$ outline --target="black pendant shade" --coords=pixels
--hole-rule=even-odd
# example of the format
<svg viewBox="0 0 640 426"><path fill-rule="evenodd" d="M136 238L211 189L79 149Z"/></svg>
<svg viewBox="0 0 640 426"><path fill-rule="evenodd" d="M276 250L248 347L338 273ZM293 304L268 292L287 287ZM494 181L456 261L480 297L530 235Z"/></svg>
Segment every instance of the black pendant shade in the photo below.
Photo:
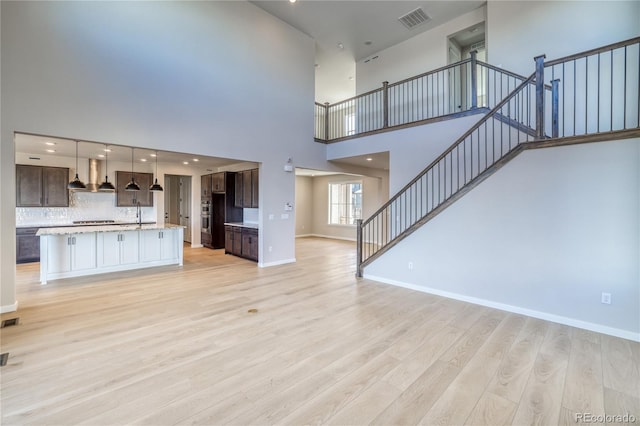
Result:
<svg viewBox="0 0 640 426"><path fill-rule="evenodd" d="M108 180L108 176L105 176L105 181L100 184L98 188L99 191L115 191L115 189L114 185L110 182Z"/></svg>
<svg viewBox="0 0 640 426"><path fill-rule="evenodd" d="M74 180L68 183L67 188L67 189L72 190L81 190L86 189L86 185L80 180L77 172L78 170L78 146L79 142L77 140L76 142L76 172Z"/></svg>
<svg viewBox="0 0 640 426"><path fill-rule="evenodd" d="M157 192L163 191L163 190L162 186L158 183L157 175L157 161L158 163L157 156L157 150L155 154L156 167L154 168L156 168L155 172L156 176L154 184L149 187L149 190L152 191L159 191Z"/></svg>
<svg viewBox="0 0 640 426"><path fill-rule="evenodd" d="M134 175L134 148L132 147L131 153L132 163L131 181L126 185L125 190L126 191L138 191L140 190L140 186L135 182Z"/></svg>
<svg viewBox="0 0 640 426"><path fill-rule="evenodd" d="M156 177L154 184L150 186L149 190L152 191L163 191L163 189L161 185L158 182L157 178Z"/></svg>
<svg viewBox="0 0 640 426"><path fill-rule="evenodd" d="M115 187L112 183L108 181L108 145L105 145L105 165L106 173L104 182L101 183L98 187L98 191L115 191Z"/></svg>
<svg viewBox="0 0 640 426"><path fill-rule="evenodd" d="M136 183L133 177L132 176L132 180L126 185L125 190L126 191L138 191L140 190L140 186Z"/></svg>
<svg viewBox="0 0 640 426"><path fill-rule="evenodd" d="M76 173L74 180L68 183L67 188L67 189L72 190L79 190L86 189L86 185L81 181L80 180L78 174Z"/></svg>

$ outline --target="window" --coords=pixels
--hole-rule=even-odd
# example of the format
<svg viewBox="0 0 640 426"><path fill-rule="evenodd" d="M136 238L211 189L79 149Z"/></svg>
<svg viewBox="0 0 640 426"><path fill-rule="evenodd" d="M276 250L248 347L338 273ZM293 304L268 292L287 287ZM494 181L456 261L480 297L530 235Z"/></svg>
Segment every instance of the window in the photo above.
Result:
<svg viewBox="0 0 640 426"><path fill-rule="evenodd" d="M355 225L357 220L362 218L362 183L350 182L352 183L329 183L329 224L340 225Z"/></svg>

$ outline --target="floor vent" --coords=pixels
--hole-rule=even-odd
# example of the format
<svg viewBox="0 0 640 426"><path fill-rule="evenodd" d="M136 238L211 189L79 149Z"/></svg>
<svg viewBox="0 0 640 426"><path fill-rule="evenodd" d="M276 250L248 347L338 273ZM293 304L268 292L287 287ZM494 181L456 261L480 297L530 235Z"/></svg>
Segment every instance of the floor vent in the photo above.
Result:
<svg viewBox="0 0 640 426"><path fill-rule="evenodd" d="M411 29L417 26L427 22L432 19L426 14L422 8L418 8L414 10L398 18L398 19L406 28Z"/></svg>
<svg viewBox="0 0 640 426"><path fill-rule="evenodd" d="M4 353L0 354L0 366L4 366L7 364L9 353Z"/></svg>
<svg viewBox="0 0 640 426"><path fill-rule="evenodd" d="M17 318L6 319L8 320L3 320L0 325L0 329L1 328L18 325L19 321L19 317L15 317Z"/></svg>

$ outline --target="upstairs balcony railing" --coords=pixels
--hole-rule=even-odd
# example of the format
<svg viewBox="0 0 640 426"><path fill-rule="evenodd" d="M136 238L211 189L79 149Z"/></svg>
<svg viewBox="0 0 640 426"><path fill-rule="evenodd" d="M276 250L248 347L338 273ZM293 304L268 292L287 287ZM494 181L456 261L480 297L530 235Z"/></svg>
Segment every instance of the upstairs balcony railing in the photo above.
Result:
<svg viewBox="0 0 640 426"><path fill-rule="evenodd" d="M496 105L527 78L476 60L476 52L471 52L471 58L391 84L384 81L382 87L334 104L315 104L315 140L322 142L329 143L378 132L422 124L433 121L487 111Z"/></svg>

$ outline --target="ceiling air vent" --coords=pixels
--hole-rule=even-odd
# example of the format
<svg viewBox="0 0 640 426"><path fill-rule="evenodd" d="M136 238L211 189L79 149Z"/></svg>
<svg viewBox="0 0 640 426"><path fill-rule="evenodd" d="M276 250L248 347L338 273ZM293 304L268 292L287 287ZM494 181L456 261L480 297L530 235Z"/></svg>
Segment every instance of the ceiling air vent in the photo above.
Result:
<svg viewBox="0 0 640 426"><path fill-rule="evenodd" d="M419 25L431 20L431 18L426 14L422 8L418 8L414 10L398 18L398 19L406 28L411 29Z"/></svg>

